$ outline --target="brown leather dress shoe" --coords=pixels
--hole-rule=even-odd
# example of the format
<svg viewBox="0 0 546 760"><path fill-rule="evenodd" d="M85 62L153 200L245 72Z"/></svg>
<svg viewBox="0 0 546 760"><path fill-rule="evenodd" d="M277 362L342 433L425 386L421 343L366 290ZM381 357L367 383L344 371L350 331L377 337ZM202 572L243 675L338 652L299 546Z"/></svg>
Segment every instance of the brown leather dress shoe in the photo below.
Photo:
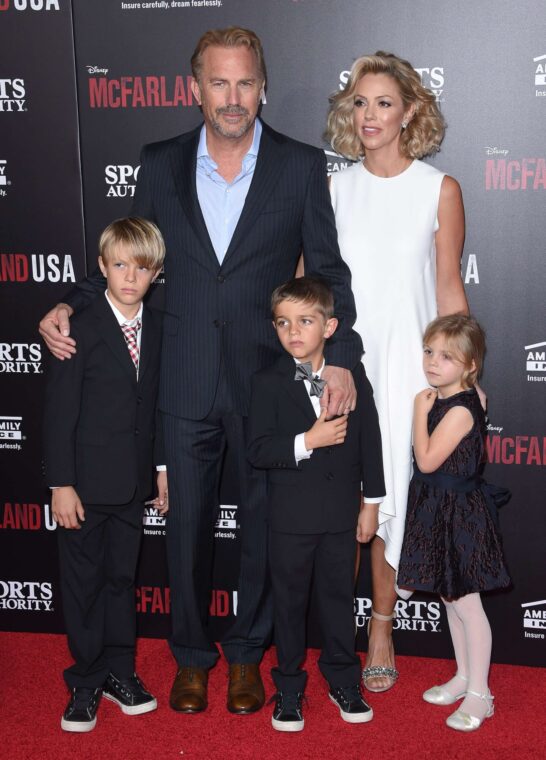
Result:
<svg viewBox="0 0 546 760"><path fill-rule="evenodd" d="M204 711L208 706L207 697L208 671L202 668L188 667L181 667L177 673L170 694L169 704L172 709L178 712L193 713Z"/></svg>
<svg viewBox="0 0 546 760"><path fill-rule="evenodd" d="M234 665L230 665L227 708L231 713L244 714L252 713L262 708L265 702L265 694L258 664L238 664Z"/></svg>

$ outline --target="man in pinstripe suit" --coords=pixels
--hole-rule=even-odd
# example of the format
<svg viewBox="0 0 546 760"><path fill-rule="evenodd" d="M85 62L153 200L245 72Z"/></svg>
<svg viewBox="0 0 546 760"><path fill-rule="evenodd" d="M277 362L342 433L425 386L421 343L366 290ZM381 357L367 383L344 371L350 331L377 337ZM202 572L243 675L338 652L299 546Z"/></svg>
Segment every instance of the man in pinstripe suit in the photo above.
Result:
<svg viewBox="0 0 546 760"><path fill-rule="evenodd" d="M256 118L267 80L261 43L253 32L238 28L208 31L199 41L192 59L193 93L203 112L204 124L194 131L144 148L132 213L156 222L166 240L166 303L159 407L163 415L170 501L167 542L172 608L172 634L170 645L179 667L169 698L173 710L196 713L206 708L208 672L220 656L207 631L214 527L218 503L218 483L226 442L235 453L240 491L241 550L237 619L221 645L230 667L227 709L240 714L255 712L265 701L258 664L271 636L272 614L267 575L264 473L249 467L244 451L251 374L275 361L279 351L269 312L269 296L275 287L293 276L302 248L306 273L325 277L333 289L340 326L328 348L323 376L328 381L330 414L344 413L355 407L355 392L350 371L360 360L363 345L352 327L356 316L348 269L341 259L327 187L323 152L278 133ZM69 336L68 316L87 302L103 284L97 273L73 289L65 301L46 315L39 326L52 352L68 358L75 348Z"/></svg>

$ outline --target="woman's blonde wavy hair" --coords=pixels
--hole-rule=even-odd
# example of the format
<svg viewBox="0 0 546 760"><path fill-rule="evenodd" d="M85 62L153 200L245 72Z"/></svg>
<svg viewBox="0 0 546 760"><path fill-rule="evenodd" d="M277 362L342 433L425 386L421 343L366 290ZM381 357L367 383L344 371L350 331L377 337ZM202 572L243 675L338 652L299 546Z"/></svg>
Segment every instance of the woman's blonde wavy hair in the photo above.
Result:
<svg viewBox="0 0 546 760"><path fill-rule="evenodd" d="M362 159L365 151L354 127L353 116L355 91L360 80L365 74L385 74L393 78L397 84L405 109L414 104L415 112L406 129L400 133L400 151L406 158L421 158L438 151L445 132L445 121L436 103L434 94L422 85L420 78L409 62L393 54L378 50L374 55L369 55L358 58L353 64L347 84L343 90L330 96L330 106L325 137L336 152L352 160Z"/></svg>

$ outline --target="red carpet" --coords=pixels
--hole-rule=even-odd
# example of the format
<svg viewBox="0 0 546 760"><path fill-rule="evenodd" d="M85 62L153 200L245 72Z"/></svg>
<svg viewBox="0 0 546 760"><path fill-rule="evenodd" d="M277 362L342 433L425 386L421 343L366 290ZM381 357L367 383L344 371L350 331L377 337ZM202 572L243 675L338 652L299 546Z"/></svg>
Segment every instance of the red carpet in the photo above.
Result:
<svg viewBox="0 0 546 760"><path fill-rule="evenodd" d="M214 758L232 760L397 760L428 758L478 760L506 760L544 757L544 729L546 714L546 672L542 669L493 665L489 684L496 697L496 713L479 731L468 735L457 734L443 724L451 709L427 705L419 698L423 690L452 676L452 662L399 656L400 682L389 693L369 696L376 716L370 724L346 725L327 697L327 689L316 668L317 652L310 651L307 666L310 674L304 732L290 735L276 733L270 726L271 706L251 716L232 716L225 710L226 668L222 660L212 673L209 683L209 710L199 715L178 715L168 708L168 695L175 668L165 640L140 639L137 670L160 704L156 712L128 718L113 704L103 699L99 708L97 729L87 734L66 734L60 730L60 718L68 697L60 673L69 661L64 636L0 633L2 664L0 672L0 756L5 760L134 760L208 760ZM262 667L268 696L274 693L269 675L272 659L269 652Z"/></svg>

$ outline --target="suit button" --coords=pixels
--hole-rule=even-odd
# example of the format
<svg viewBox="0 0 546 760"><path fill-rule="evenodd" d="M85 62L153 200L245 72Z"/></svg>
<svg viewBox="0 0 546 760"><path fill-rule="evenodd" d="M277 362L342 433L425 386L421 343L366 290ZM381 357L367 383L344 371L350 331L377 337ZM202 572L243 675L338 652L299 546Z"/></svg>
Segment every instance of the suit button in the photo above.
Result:
<svg viewBox="0 0 546 760"><path fill-rule="evenodd" d="M137 404L139 404L139 406L142 402L142 398L143 397L139 396L137 398Z"/></svg>
<svg viewBox="0 0 546 760"><path fill-rule="evenodd" d="M330 472L328 472L327 474L326 472L325 478L330 481L334 479L334 474Z"/></svg>
<svg viewBox="0 0 546 760"><path fill-rule="evenodd" d="M217 281L221 284L225 282L226 277L222 275L218 275L217 277Z"/></svg>
<svg viewBox="0 0 546 760"><path fill-rule="evenodd" d="M216 319L213 321L213 325L218 328L221 325L220 320Z"/></svg>
<svg viewBox="0 0 546 760"><path fill-rule="evenodd" d="M139 429L135 429L135 435L139 435L140 434L140 430Z"/></svg>

